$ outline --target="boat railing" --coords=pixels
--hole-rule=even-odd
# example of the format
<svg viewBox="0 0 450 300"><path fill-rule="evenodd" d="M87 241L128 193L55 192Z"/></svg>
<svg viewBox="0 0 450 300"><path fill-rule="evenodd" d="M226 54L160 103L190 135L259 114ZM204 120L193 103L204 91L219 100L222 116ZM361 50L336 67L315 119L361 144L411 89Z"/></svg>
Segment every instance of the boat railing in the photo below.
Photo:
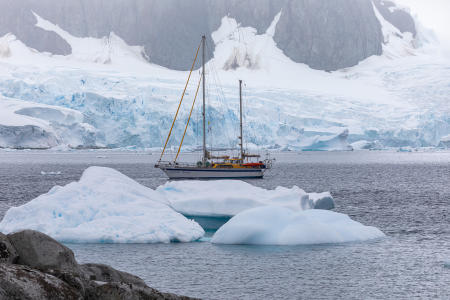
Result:
<svg viewBox="0 0 450 300"><path fill-rule="evenodd" d="M156 168L167 167L195 167L198 166L194 163L184 163L169 161L159 161L155 166Z"/></svg>

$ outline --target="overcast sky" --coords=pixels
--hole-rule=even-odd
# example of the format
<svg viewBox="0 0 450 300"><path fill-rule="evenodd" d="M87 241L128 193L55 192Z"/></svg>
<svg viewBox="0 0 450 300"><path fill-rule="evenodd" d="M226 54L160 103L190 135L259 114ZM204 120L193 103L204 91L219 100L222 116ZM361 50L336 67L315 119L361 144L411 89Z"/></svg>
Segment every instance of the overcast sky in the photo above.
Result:
<svg viewBox="0 0 450 300"><path fill-rule="evenodd" d="M413 15L416 14L423 25L434 30L442 43L449 47L450 47L450 0L395 0L397 2L410 7Z"/></svg>

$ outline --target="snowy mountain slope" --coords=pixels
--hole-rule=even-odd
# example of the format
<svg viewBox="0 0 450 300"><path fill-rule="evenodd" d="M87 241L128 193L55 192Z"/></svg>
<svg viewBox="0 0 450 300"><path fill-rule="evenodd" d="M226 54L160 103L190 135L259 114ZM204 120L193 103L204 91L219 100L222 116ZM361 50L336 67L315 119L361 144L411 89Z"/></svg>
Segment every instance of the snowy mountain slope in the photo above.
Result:
<svg viewBox="0 0 450 300"><path fill-rule="evenodd" d="M357 66L331 73L309 69L306 65L295 63L280 50L273 39L283 11L276 14L265 31L242 25L229 16L222 18L220 26L212 35L214 46L213 59L207 63L207 84L209 131L208 142L216 146L234 147L237 143L238 123L238 100L237 79L244 79L245 137L250 146L258 145L276 149L339 150L350 150L349 142L364 140L379 146L437 146L442 138L450 133L450 109L448 103L450 71L450 64L447 60L431 55L428 48L420 47L421 31L414 37L410 32L402 32L386 20L374 6L375 15L382 25L383 39L383 55L371 57ZM169 128L188 74L147 63L143 58L142 48L127 45L114 33L105 38L77 38L36 14L36 26L59 35L74 50L67 56L41 53L29 48L10 34L0 38L0 94L22 100L68 107L84 114L85 121L98 130L95 141L110 147L136 146L141 147L161 147ZM199 75L195 70L170 145L177 145L182 133ZM199 106L197 106L184 145L191 147L199 144L201 132ZM195 49L190 54L193 59Z"/></svg>
<svg viewBox="0 0 450 300"><path fill-rule="evenodd" d="M129 46L119 37L112 32L107 36L99 39L93 38L78 38L71 35L60 27L45 20L33 12L33 14L37 20L36 27L41 28L44 30L56 33L70 45L72 50L71 54L66 57L73 58L79 61L85 61L106 64L110 63L113 59L115 64L121 64L128 66L131 64L141 64L145 62L145 53L143 47L135 46Z"/></svg>
<svg viewBox="0 0 450 300"><path fill-rule="evenodd" d="M313 68L323 70L334 70L355 65L369 56L381 54L381 45L382 39L380 26L371 8L372 0L196 0L76 0L42 0L38 1L26 0L2 0L0 4L0 36L10 32L18 37L24 44L39 51L66 55L72 53L73 47L58 35L35 26L34 12L78 38L101 38L114 32L130 45L143 46L150 57L150 62L172 69L181 70L189 70L191 63L191 50L198 45L197 37L205 33L212 48L206 55L209 61L214 48L210 34L217 30L223 17L228 16L236 20L245 27L255 28L258 34L264 33L274 17L282 10L279 26L273 35L281 50L295 62L304 63Z"/></svg>

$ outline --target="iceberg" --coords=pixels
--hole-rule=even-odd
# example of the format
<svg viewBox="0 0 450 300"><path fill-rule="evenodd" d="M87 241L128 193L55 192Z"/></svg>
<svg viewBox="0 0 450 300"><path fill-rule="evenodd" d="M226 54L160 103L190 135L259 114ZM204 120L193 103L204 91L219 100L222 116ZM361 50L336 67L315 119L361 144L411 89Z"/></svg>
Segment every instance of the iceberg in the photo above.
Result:
<svg viewBox="0 0 450 300"><path fill-rule="evenodd" d="M308 195L311 200L312 200L314 209L321 209L330 210L335 208L335 203L333 198L329 192L325 192L321 193L309 193Z"/></svg>
<svg viewBox="0 0 450 300"><path fill-rule="evenodd" d="M289 188L279 186L272 190L262 188L254 186L246 182L237 180L218 180L216 181L170 181L159 187L156 190L164 200L166 204L184 215L192 216L215 217L231 217L245 210L252 208L269 205L286 207L296 211L317 208L330 209L334 208L334 201L330 193L308 193L296 186Z"/></svg>
<svg viewBox="0 0 450 300"><path fill-rule="evenodd" d="M19 207L10 208L0 224L0 232L8 233L24 229L32 229L40 231L62 242L87 243L150 243L189 242L197 240L204 235L204 230L195 222L186 218L161 201L157 192L140 184L128 177L113 169L101 167L91 167L86 169L78 182L73 182L62 187L56 186L46 193Z"/></svg>
<svg viewBox="0 0 450 300"><path fill-rule="evenodd" d="M247 210L238 214L232 218L213 235L211 242L218 244L241 244L264 245L297 245L320 244L341 243L363 241L384 237L384 233L375 227L365 226L360 223L353 220L348 215L325 210L316 210L294 211L286 207L274 206L266 206Z"/></svg>

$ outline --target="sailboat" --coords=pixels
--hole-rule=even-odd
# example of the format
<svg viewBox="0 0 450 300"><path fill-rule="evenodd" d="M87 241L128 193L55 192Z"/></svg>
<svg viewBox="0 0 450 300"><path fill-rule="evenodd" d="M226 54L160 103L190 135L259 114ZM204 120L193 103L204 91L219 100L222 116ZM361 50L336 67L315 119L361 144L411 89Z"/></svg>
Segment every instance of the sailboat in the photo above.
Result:
<svg viewBox="0 0 450 300"><path fill-rule="evenodd" d="M206 105L205 82L206 78L205 73L205 47L206 39L204 35L198 48L190 71L189 76L168 135L160 157L155 167L160 169L171 179L220 179L253 178L263 178L265 171L271 168L273 160L269 158L260 161L260 155L247 153L244 149L243 129L242 88L242 80L239 80L239 97L240 103L239 107L240 117L240 133L239 140L240 152L238 156L228 156L230 155L216 156L212 155L207 149L206 140ZM162 161L163 157L175 123L193 69L200 49L200 44L202 49L202 69L201 78L198 84L197 89L190 113L176 157L173 161ZM194 164L182 163L177 161L189 123L200 86L200 81L202 84L202 113L203 135L202 156L201 160Z"/></svg>

